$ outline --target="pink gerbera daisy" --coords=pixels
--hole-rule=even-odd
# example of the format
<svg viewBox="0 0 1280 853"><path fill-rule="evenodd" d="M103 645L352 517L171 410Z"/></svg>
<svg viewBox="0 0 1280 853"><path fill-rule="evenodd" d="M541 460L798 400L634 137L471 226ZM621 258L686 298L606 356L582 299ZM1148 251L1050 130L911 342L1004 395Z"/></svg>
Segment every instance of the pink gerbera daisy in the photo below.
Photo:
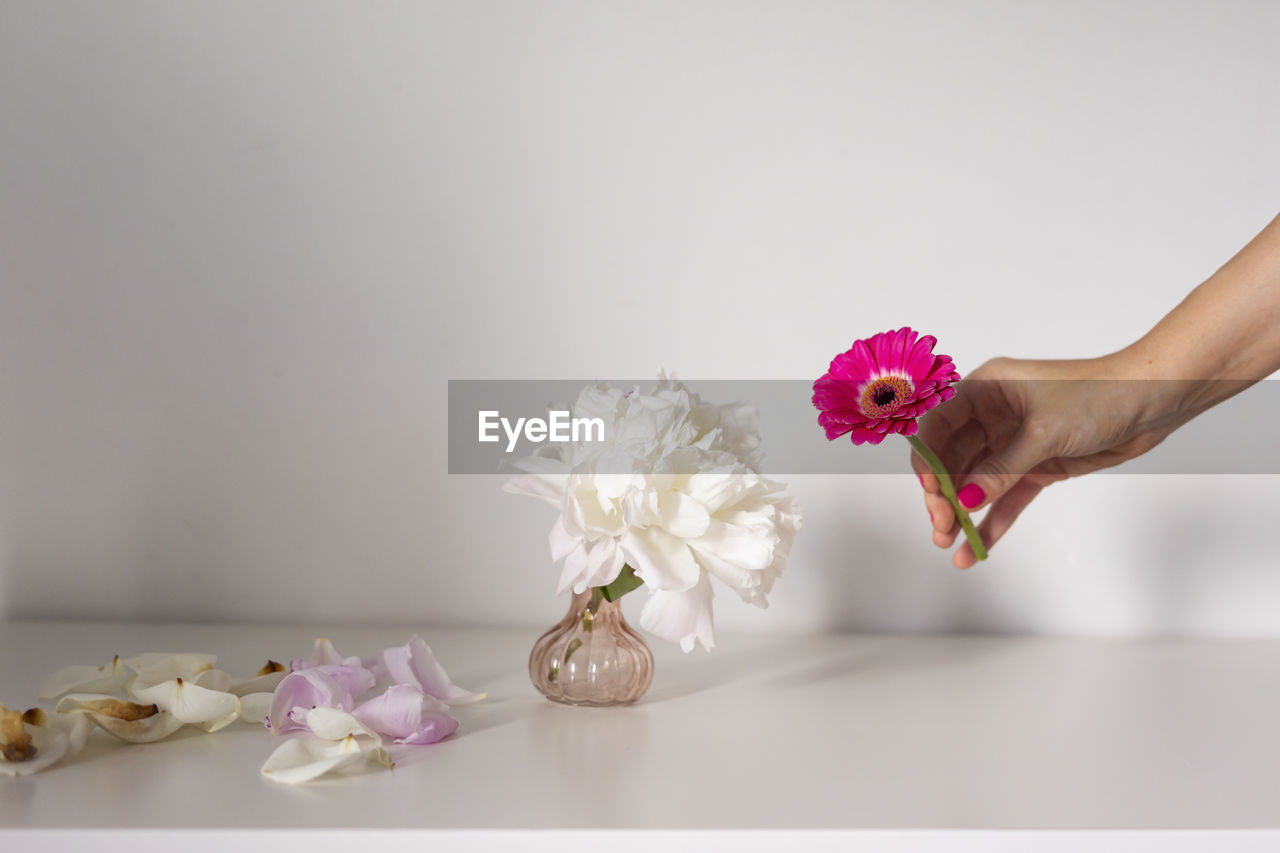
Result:
<svg viewBox="0 0 1280 853"><path fill-rule="evenodd" d="M879 444L886 435L894 433L912 436L918 431L916 419L935 406L954 397L955 389L950 386L960 379L950 356L933 354L936 337L920 335L908 326L898 330L881 333L868 339L855 341L851 348L833 359L827 372L814 383L813 404L820 410L819 421L830 441L848 432L853 444Z"/></svg>

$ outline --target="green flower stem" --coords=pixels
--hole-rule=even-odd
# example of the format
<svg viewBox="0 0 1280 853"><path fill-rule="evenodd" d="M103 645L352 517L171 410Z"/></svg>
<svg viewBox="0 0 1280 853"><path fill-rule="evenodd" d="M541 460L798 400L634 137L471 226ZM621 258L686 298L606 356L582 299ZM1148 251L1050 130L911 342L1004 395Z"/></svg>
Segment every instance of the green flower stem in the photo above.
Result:
<svg viewBox="0 0 1280 853"><path fill-rule="evenodd" d="M616 579L606 586L594 588L594 592L602 594L604 599L611 602L616 601L629 592L642 586L643 582L629 565L624 565Z"/></svg>
<svg viewBox="0 0 1280 853"><path fill-rule="evenodd" d="M937 456L919 437L907 435L907 440L938 478L943 494L951 504L977 560L981 561L987 558L986 548L968 513L959 503L953 482Z"/></svg>

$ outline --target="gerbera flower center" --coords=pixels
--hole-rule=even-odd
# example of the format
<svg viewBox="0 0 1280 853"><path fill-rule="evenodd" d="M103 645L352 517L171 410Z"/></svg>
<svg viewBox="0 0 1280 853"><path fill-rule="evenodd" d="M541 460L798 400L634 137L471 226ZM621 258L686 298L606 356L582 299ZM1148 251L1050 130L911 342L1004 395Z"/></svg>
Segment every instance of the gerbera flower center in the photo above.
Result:
<svg viewBox="0 0 1280 853"><path fill-rule="evenodd" d="M907 402L914 389L910 381L902 376L882 376L869 383L860 396L859 407L863 414L869 418L882 418L890 415Z"/></svg>

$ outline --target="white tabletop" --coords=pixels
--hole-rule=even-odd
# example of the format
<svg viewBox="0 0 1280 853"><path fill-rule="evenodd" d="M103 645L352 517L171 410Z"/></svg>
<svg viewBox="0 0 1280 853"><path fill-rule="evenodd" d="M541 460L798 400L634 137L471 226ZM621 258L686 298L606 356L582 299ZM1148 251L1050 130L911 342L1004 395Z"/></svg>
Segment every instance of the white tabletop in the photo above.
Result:
<svg viewBox="0 0 1280 853"><path fill-rule="evenodd" d="M97 732L79 758L30 778L0 779L0 826L11 830L240 828L571 829L585 828L922 830L1175 829L1280 829L1280 643L1264 641L1067 639L829 635L722 636L716 652L685 655L669 644L655 643L656 673L651 691L635 706L607 709L570 708L546 701L530 686L524 664L537 631L430 628L328 628L322 630L344 654L369 654L421 632L458 684L491 694L482 704L455 709L462 725L454 738L401 755L395 770L290 788L258 776L274 741L263 729L236 725L209 736L191 729L156 745L124 745ZM229 671L249 673L266 659L306 656L318 628L15 622L0 625L0 703L26 708L44 676L60 666L146 651L211 651Z"/></svg>

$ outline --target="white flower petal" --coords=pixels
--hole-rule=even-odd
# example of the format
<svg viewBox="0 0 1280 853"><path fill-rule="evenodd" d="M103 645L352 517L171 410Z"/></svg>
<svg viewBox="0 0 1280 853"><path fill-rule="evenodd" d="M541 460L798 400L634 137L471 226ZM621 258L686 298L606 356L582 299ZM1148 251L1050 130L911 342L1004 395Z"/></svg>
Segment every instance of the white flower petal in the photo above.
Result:
<svg viewBox="0 0 1280 853"><path fill-rule="evenodd" d="M688 543L695 552L709 554L722 561L748 571L761 571L772 563L777 536L772 531L772 522L767 523L764 531L736 524L728 524L712 518L705 534Z"/></svg>
<svg viewBox="0 0 1280 853"><path fill-rule="evenodd" d="M304 736L288 739L278 747L262 766L261 773L266 777L281 783L294 784L310 781L330 772L375 763L390 768L394 765L389 756L377 743L352 736L337 742L322 741Z"/></svg>
<svg viewBox="0 0 1280 853"><path fill-rule="evenodd" d="M241 706L241 713L238 719L244 723L263 726L269 713L273 694L269 692L255 692L240 696Z"/></svg>
<svg viewBox="0 0 1280 853"><path fill-rule="evenodd" d="M718 513L724 508L733 506L746 495L759 480L755 475L746 472L732 473L723 470L693 473L683 488L687 493L714 514Z"/></svg>
<svg viewBox="0 0 1280 853"><path fill-rule="evenodd" d="M192 681L199 686L212 690L223 692L229 692L234 681L230 675L221 669L210 669L199 673Z"/></svg>
<svg viewBox="0 0 1280 853"><path fill-rule="evenodd" d="M234 721L242 711L239 698L229 693L205 688L181 678L177 678L151 687L139 689L135 686L132 691L135 697L142 703L152 703L183 723L201 725L207 732L214 732Z"/></svg>
<svg viewBox="0 0 1280 853"><path fill-rule="evenodd" d="M104 694L72 694L61 698L54 712L59 715L78 715L88 719L110 734L131 743L149 743L164 739L182 727L183 723L168 712L156 709L153 713L150 705L142 706Z"/></svg>
<svg viewBox="0 0 1280 853"><path fill-rule="evenodd" d="M687 539L703 536L707 532L711 519L705 507L697 500L679 491L668 492L661 504L660 515L661 523L668 533L674 536Z"/></svg>
<svg viewBox="0 0 1280 853"><path fill-rule="evenodd" d="M656 590L681 590L688 589L697 583L702 573L685 541L655 527L641 530L630 530L622 536L620 542L626 561L647 586Z"/></svg>
<svg viewBox="0 0 1280 853"><path fill-rule="evenodd" d="M138 674L129 687L135 689L140 688L145 689L173 679L181 678L193 682L201 673L212 669L217 656L197 653L145 653L123 661Z"/></svg>
<svg viewBox="0 0 1280 853"><path fill-rule="evenodd" d="M94 724L84 714L62 715L47 712L40 708L33 708L24 713L23 718L28 727L35 726L60 730L68 736L67 756L73 756L81 751Z"/></svg>
<svg viewBox="0 0 1280 853"><path fill-rule="evenodd" d="M557 519L551 530L549 537L550 548L553 561L560 561L569 555L574 549L582 546L582 537L570 534L565 527L563 512Z"/></svg>
<svg viewBox="0 0 1280 853"><path fill-rule="evenodd" d="M691 542L691 547L699 564L712 576L733 589L745 600L751 600L753 592L761 586L765 571L752 571L720 559L714 554L698 550Z"/></svg>
<svg viewBox="0 0 1280 853"><path fill-rule="evenodd" d="M70 692L109 693L121 689L128 675L128 669L117 655L111 662L102 666L76 665L65 667L52 674L41 686L38 693L40 699L51 700Z"/></svg>
<svg viewBox="0 0 1280 853"><path fill-rule="evenodd" d="M579 540L575 548L565 555L560 577L557 594L560 594L572 587L575 588L581 585L581 579L586 574L588 561L588 554L585 541Z"/></svg>
<svg viewBox="0 0 1280 853"><path fill-rule="evenodd" d="M680 643L682 650L689 653L698 641L708 650L714 648L714 638L712 604L714 593L707 576L703 574L698 583L688 590L672 591L654 590L642 610L640 622L643 628L660 637Z"/></svg>
<svg viewBox="0 0 1280 853"><path fill-rule="evenodd" d="M582 592L591 587L606 586L617 578L625 562L622 552L616 540L609 538L596 542L589 554L583 580L574 586L574 593Z"/></svg>
<svg viewBox="0 0 1280 853"><path fill-rule="evenodd" d="M227 691L242 697L251 694L263 692L272 693L278 685L288 673L288 668L273 660L269 660L267 664L252 678L236 681L231 684Z"/></svg>
<svg viewBox="0 0 1280 853"><path fill-rule="evenodd" d="M351 736L372 738L376 743L381 743L380 736L350 713L337 708L325 707L315 707L306 712L306 724L313 734L325 740L339 741Z"/></svg>
<svg viewBox="0 0 1280 853"><path fill-rule="evenodd" d="M61 728L67 733L69 743L67 756L74 756L82 750L94 725L87 715L80 714L65 716L55 714L51 719L51 727Z"/></svg>

